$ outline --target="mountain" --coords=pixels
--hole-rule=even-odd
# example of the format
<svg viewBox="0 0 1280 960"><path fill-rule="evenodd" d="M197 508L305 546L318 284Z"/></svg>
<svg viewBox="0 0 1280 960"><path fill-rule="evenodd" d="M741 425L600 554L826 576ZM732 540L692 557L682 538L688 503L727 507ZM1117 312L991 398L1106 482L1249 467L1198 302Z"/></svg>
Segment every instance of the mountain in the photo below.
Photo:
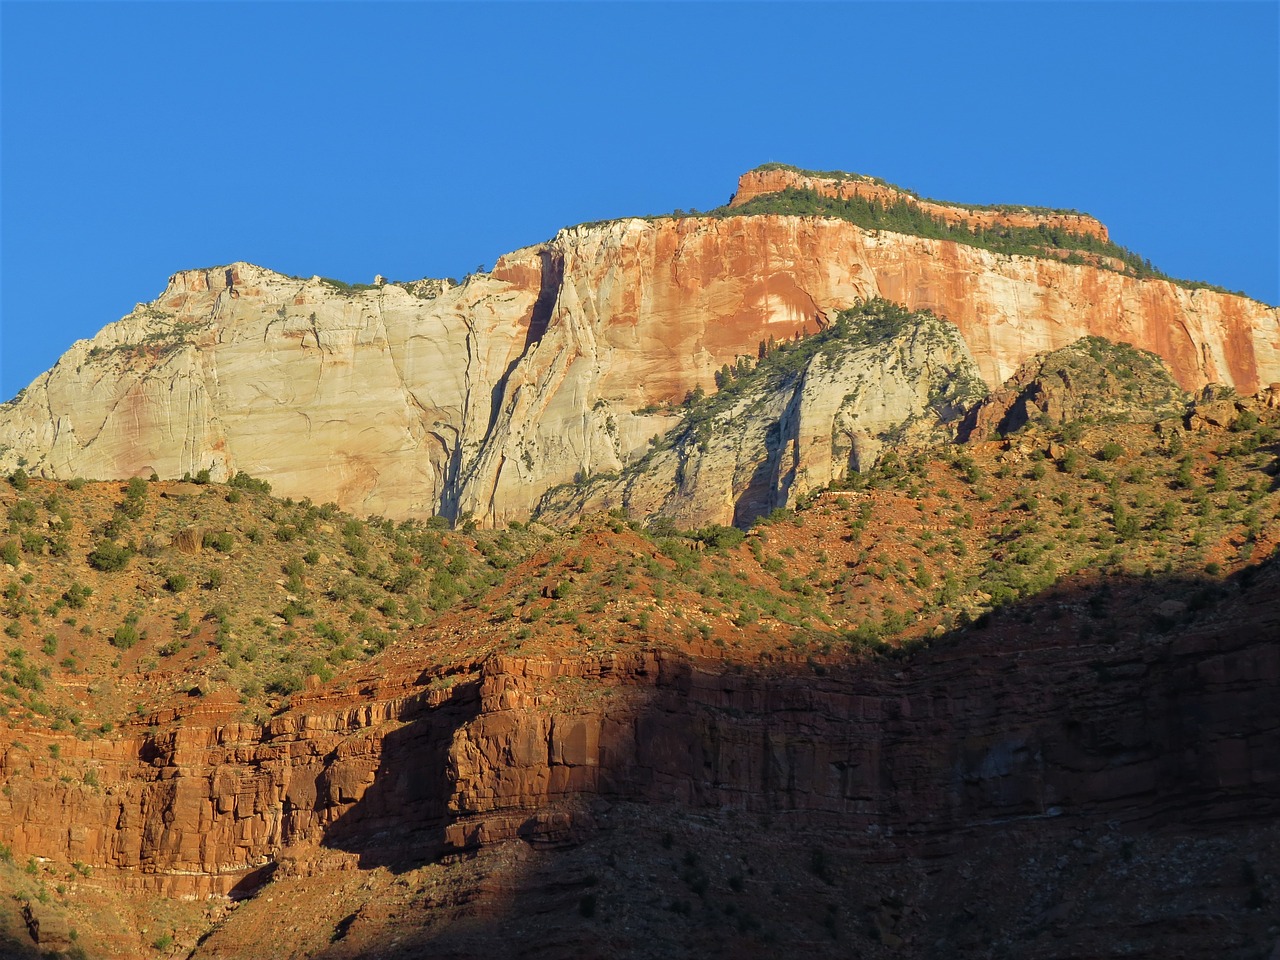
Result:
<svg viewBox="0 0 1280 960"><path fill-rule="evenodd" d="M240 264L175 274L163 295L73 349L0 413L0 956L97 960L565 957L1215 957L1244 960L1277 955L1280 842L1280 344L1275 307L1160 273L1080 212L945 204L872 178L768 165L745 175L731 204L712 211L577 226L465 279L352 285Z"/></svg>
<svg viewBox="0 0 1280 960"><path fill-rule="evenodd" d="M443 516L490 526L528 519L550 489L585 477L624 472L681 420L680 404L693 391L714 392L716 372L759 357L767 345L824 330L843 311L878 297L953 323L984 386L996 387L1033 356L1093 335L1128 343L1161 356L1187 391L1220 382L1248 395L1280 379L1280 314L1241 295L1165 279L1110 241L1105 227L1083 214L1025 208L977 208L925 200L869 177L809 173L773 165L745 174L732 204L706 214L627 219L567 228L550 241L499 257L492 271L464 279L353 286L320 278L291 278L245 263L175 274L159 297L74 347L18 397L0 409L0 468L23 464L47 478L209 475L219 481L241 471L268 479L283 494L395 519ZM792 493L777 487L759 508L791 504ZM746 522L751 514L719 506L701 512ZM851 465L846 459L824 470L837 477Z"/></svg>

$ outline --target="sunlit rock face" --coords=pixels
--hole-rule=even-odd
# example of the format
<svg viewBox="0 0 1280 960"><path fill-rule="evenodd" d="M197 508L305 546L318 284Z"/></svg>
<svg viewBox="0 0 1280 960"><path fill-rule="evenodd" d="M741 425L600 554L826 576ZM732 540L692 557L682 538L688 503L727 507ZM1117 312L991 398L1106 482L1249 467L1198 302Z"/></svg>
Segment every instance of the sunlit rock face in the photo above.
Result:
<svg viewBox="0 0 1280 960"><path fill-rule="evenodd" d="M870 301L862 309L842 315L832 329L770 357L753 375L736 381L715 403L692 405L677 432L619 475L580 477L575 484L552 489L539 505L539 518L561 525L582 514L618 509L643 520L665 519L684 529L714 524L748 526L754 519L777 508L793 507L804 498L853 472L871 468L887 448L902 454L954 440L962 415L985 397L988 391L957 328L930 313L909 314L881 301ZM876 319L884 323L883 311L891 315L887 328L876 330Z"/></svg>
<svg viewBox="0 0 1280 960"><path fill-rule="evenodd" d="M466 279L351 288L316 279L292 278L245 263L175 274L161 296L72 348L17 399L0 409L0 467L10 471L22 460L44 476L114 478L143 473L175 478L207 469L216 481L240 469L269 480L277 493L387 517L472 516L484 526L527 517L548 490L578 477L622 470L678 421L671 408L696 386L712 392L714 371L741 356L756 357L760 342L814 332L859 299L877 296L939 314L957 327L982 381L1003 383L1026 359L1093 334L1160 354L1184 389L1218 381L1247 394L1280 379L1280 314L1247 298L1048 259L1005 255L952 242L865 230L841 220L773 215L622 220L562 230L553 240L500 257L492 272Z"/></svg>

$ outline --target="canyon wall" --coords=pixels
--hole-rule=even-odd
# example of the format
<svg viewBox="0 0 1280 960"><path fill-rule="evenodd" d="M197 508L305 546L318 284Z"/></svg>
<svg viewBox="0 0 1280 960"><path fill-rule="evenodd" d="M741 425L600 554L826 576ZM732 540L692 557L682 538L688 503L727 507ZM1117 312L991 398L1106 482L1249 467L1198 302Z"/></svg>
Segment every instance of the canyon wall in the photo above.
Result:
<svg viewBox="0 0 1280 960"><path fill-rule="evenodd" d="M811 217L745 216L616 221L564 229L552 241L502 256L492 270L456 286L445 282L353 288L284 276L246 263L176 274L160 297L71 349L19 397L0 408L0 469L12 470L22 459L45 477L116 478L155 472L166 478L207 469L216 481L240 469L269 480L278 494L334 502L353 512L398 518L472 515L484 526L527 517L547 490L581 475L620 471L679 421L672 406L698 385L711 392L715 370L739 356L755 357L760 342L814 332L858 299L876 296L936 312L956 325L988 386L1000 384L1031 356L1094 334L1159 353L1187 390L1220 381L1248 394L1280 378L1280 312L1246 298L1046 259L1004 255L946 241L866 231L844 221Z"/></svg>
<svg viewBox="0 0 1280 960"><path fill-rule="evenodd" d="M16 854L91 866L97 881L172 896L249 893L280 860L312 861L330 847L358 854L362 866L409 862L509 838L561 842L592 831L592 800L633 801L725 815L802 813L806 831L850 838L893 837L894 856L942 855L974 831L1021 820L1056 819L1083 824L1114 820L1140 828L1272 818L1280 809L1280 655L1272 639L1280 626L1276 563L1193 624L1164 633L1080 636L1085 595L1050 598L1064 614L1023 628L1016 613L1005 624L900 660L877 658L816 670L798 657L745 666L648 648L552 659L504 656L423 671L419 660L388 661L337 690L297 695L291 710L261 726L229 722L201 700L185 713L142 717L133 731L91 742L52 732L6 734L0 750L0 840Z"/></svg>
<svg viewBox="0 0 1280 960"><path fill-rule="evenodd" d="M895 308L874 300L838 320L838 325L806 342L821 345L801 364L794 348L768 358L754 375L726 387L728 399L690 405L685 427L621 474L586 479L551 490L538 506L539 520L566 525L582 514L622 509L633 518L647 521L662 517L687 530L714 524L748 526L753 519L782 507L793 507L800 499L845 477L850 470L868 470L888 447L903 455L955 439L961 417L988 394L957 328L932 314L916 313L889 319Z"/></svg>

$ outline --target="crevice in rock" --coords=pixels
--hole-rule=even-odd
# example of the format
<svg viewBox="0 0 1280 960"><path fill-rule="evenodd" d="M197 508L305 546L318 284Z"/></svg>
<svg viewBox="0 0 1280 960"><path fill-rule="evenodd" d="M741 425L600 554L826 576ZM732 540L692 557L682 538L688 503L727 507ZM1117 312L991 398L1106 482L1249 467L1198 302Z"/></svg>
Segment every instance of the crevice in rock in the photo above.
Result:
<svg viewBox="0 0 1280 960"><path fill-rule="evenodd" d="M504 406L509 399L508 388L512 375L546 333L559 295L564 273L563 253L545 247L539 254L542 266L539 292L531 312L524 344L519 355L509 363L490 391L490 411L484 434L475 456L468 465L460 460L461 450L459 446L457 463L451 463L445 489L441 499L440 513L451 521L457 521L463 488L471 478L474 466L485 459L484 455L501 415Z"/></svg>

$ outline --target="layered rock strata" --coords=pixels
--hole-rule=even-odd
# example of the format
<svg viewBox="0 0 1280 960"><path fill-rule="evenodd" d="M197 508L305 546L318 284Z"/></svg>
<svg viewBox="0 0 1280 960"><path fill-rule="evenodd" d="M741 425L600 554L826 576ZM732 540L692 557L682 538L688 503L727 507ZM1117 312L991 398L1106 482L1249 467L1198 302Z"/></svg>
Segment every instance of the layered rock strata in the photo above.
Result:
<svg viewBox="0 0 1280 960"><path fill-rule="evenodd" d="M240 469L270 480L276 492L394 518L472 515L485 526L527 517L546 491L579 476L621 471L678 421L672 408L697 386L711 392L715 371L769 341L815 331L857 300L876 296L937 313L956 325L987 384L1002 383L1032 356L1095 334L1161 355L1184 389L1219 381L1247 394L1280 379L1280 313L1246 298L1046 259L998 254L952 242L865 230L844 221L812 217L745 216L621 221L563 229L552 241L500 257L493 271L456 286L443 282L353 288L285 276L247 264L175 274L160 297L71 349L19 397L0 408L0 469L12 470L21 458L46 477L116 478L152 472L171 478L207 469L216 481Z"/></svg>
<svg viewBox="0 0 1280 960"><path fill-rule="evenodd" d="M1107 228L1094 217L1072 211L1048 210L1013 205L993 207L953 204L919 198L913 193L875 178L853 174L819 174L784 166L768 166L747 172L740 177L738 186L729 207L741 207L754 198L792 189L813 192L827 197L844 200L855 197L887 205L905 203L947 223L963 225L971 229L990 229L999 227L1046 228L1095 237L1104 242L1110 240Z"/></svg>
<svg viewBox="0 0 1280 960"><path fill-rule="evenodd" d="M943 855L966 836L1008 822L1075 817L1080 823L1198 824L1273 817L1280 809L1280 657L1273 639L1280 626L1275 562L1189 626L1185 603L1174 616L1125 609L1122 629L1082 639L1079 620L1090 594L1062 593L1045 601L1064 615L1027 632L1006 627L900 661L874 660L817 672L801 661L749 667L650 649L554 659L505 656L423 672L410 655L381 666L384 676L335 692L298 695L292 710L262 726L230 723L213 708L140 721L170 725L167 732L84 741L47 732L7 738L0 759L0 838L15 854L92 865L99 881L176 896L250 893L280 858L315 858L321 845L357 853L363 866L403 863L505 839L566 843L591 831L594 800L671 804L683 810L802 816L805 828L853 839L892 836L894 856ZM81 763L85 780L52 777L52 744L62 751L60 771Z"/></svg>

